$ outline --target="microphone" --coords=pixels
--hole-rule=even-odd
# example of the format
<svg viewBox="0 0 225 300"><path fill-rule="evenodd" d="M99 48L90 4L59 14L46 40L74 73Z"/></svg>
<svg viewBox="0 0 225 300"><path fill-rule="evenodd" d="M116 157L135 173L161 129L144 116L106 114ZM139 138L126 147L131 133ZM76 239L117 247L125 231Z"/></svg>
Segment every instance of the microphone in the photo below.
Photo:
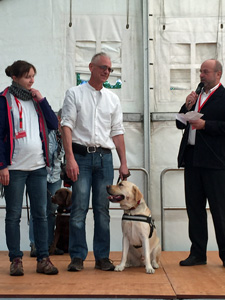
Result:
<svg viewBox="0 0 225 300"><path fill-rule="evenodd" d="M199 94L201 93L202 87L204 87L204 83L202 82L200 82L197 87L196 92L195 90L196 94L200 95Z"/></svg>
<svg viewBox="0 0 225 300"><path fill-rule="evenodd" d="M204 87L204 83L202 82L200 82L197 87L195 92L198 96L200 94L203 87ZM193 104L191 100L189 100L188 105L188 109L190 109L189 105L190 106L191 104L191 107L194 103Z"/></svg>

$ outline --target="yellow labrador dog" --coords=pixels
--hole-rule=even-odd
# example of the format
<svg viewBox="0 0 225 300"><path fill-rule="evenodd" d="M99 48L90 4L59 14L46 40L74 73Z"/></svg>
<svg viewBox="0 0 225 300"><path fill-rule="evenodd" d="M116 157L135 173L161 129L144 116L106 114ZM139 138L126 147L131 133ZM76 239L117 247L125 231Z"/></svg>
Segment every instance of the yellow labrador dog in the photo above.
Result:
<svg viewBox="0 0 225 300"><path fill-rule="evenodd" d="M115 271L123 271L125 267L137 266L145 266L146 273L151 274L155 272L155 269L159 268L159 261L161 253L161 248L159 240L157 236L155 227L151 217L151 211L147 206L142 194L138 187L132 183L127 181L123 181L119 183L120 184L107 186L107 191L110 196L108 197L111 202L119 203L124 212L122 223L123 240L122 259L119 265L115 266Z"/></svg>

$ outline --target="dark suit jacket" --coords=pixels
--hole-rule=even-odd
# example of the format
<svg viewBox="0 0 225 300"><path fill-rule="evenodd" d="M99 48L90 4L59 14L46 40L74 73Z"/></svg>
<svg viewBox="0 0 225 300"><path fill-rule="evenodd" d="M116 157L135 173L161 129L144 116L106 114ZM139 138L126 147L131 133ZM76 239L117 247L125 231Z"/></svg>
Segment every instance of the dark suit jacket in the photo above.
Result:
<svg viewBox="0 0 225 300"><path fill-rule="evenodd" d="M193 163L195 167L200 167L218 169L225 169L225 88L221 85L212 95L205 104L200 111L203 115L202 117L205 121L205 129L201 130L196 130L196 139L194 149L194 159ZM185 125L176 119L176 125L178 129L185 129L181 142L178 157L178 167L184 167L184 155L185 149L187 145L189 132L189 123ZM187 111L185 104L181 108L180 113L186 113ZM195 105L192 108L194 111Z"/></svg>

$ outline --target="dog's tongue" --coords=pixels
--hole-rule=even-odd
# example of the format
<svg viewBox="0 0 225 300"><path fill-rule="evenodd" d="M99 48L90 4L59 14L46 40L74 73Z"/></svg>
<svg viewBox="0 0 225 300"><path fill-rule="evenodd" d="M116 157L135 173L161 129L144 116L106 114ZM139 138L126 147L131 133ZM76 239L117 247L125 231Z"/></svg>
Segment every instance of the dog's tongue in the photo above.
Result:
<svg viewBox="0 0 225 300"><path fill-rule="evenodd" d="M121 195L111 195L107 198L112 202L118 202L124 199L125 198Z"/></svg>

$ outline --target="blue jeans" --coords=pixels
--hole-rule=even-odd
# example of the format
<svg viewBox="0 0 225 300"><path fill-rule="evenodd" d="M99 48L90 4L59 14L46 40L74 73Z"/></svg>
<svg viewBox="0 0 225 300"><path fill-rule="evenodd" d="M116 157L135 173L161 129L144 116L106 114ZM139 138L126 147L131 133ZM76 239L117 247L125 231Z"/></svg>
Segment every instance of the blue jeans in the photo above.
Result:
<svg viewBox="0 0 225 300"><path fill-rule="evenodd" d="M23 253L20 249L20 224L25 184L29 196L31 211L33 217L34 227L34 238L37 251L37 259L38 261L45 257L49 257L47 238L48 240L47 221L46 211L47 205L47 172L45 167L32 171L9 170L10 178L10 182L8 186L4 186L6 205L6 214L5 223L6 241L9 252L10 261L17 257L22 257Z"/></svg>
<svg viewBox="0 0 225 300"><path fill-rule="evenodd" d="M102 258L109 257L110 247L110 230L109 225L110 221L109 210L109 204L108 195L105 187L112 184L114 175L112 158L112 154L103 154L95 152L97 153L89 153L84 156L75 153L75 157L79 167L79 171L78 180L72 184L72 206L70 218L70 228L69 251L71 259L75 257L80 258L84 261L87 256L88 250L86 239L86 231L85 227L86 221L86 216L88 211L89 205L90 192L92 187L92 203L94 218L94 227L93 250L96 261Z"/></svg>
<svg viewBox="0 0 225 300"><path fill-rule="evenodd" d="M59 180L53 183L51 183L47 182L47 211L48 231L48 246L50 247L54 239L54 234L55 224L56 218L55 213L57 209L58 205L53 203L52 204L51 198L52 194L53 196L57 190L61 188L62 182L62 181L60 178ZM31 213L30 217L29 230L29 234L30 244L35 244L34 240L33 225L33 218Z"/></svg>

